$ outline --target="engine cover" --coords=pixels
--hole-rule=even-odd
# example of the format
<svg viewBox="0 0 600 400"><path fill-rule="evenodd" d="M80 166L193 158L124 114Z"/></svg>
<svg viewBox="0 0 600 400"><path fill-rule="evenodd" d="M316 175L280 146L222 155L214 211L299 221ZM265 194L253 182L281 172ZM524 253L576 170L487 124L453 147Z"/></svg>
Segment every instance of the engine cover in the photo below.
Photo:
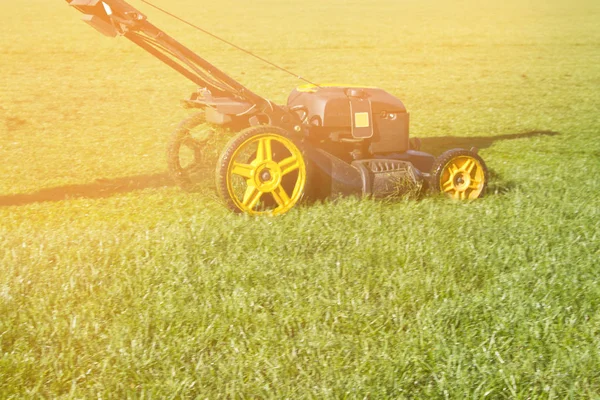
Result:
<svg viewBox="0 0 600 400"><path fill-rule="evenodd" d="M409 116L404 105L400 100L383 90L378 88L325 85L321 86L305 85L294 89L288 99L288 107L297 109L307 123L313 127L319 132L338 131L349 131L353 138L369 140L371 153L376 154L380 153L401 152L408 150L408 132Z"/></svg>

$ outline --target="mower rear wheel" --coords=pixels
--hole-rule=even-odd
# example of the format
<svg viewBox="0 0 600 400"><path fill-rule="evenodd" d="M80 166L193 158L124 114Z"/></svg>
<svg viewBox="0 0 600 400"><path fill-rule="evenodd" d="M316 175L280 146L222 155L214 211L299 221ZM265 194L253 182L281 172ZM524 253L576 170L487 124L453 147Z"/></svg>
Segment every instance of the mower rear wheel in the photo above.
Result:
<svg viewBox="0 0 600 400"><path fill-rule="evenodd" d="M236 136L228 143L220 157L217 165L216 174L217 189L221 197L229 208L236 212L242 212L252 215L277 215L285 213L295 206L304 196L307 186L308 175L307 162L299 144L291 138L287 131L273 126L257 126L245 129Z"/></svg>
<svg viewBox="0 0 600 400"><path fill-rule="evenodd" d="M433 166L431 176L432 181L431 186L435 192L440 192L451 198L459 200L471 200L482 197L484 195L488 179L488 171L484 161L479 155L472 151L464 149L453 149L445 152L436 159Z"/></svg>
<svg viewBox="0 0 600 400"><path fill-rule="evenodd" d="M173 133L169 141L167 148L167 161L169 173L176 184L186 190L193 190L196 183L195 175L199 172L203 158L202 149L205 145L212 132L202 128L201 125L205 123L205 117L204 112L198 112L181 122Z"/></svg>

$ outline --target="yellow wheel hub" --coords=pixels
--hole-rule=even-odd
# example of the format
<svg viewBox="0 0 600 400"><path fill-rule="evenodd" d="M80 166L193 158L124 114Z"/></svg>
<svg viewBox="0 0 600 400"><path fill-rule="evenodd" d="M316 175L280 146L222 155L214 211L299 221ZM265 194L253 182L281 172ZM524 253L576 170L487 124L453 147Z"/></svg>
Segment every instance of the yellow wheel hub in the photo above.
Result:
<svg viewBox="0 0 600 400"><path fill-rule="evenodd" d="M302 196L306 182L306 166L301 152L291 140L278 134L262 133L249 138L237 147L229 161L226 177L227 190L232 202L243 212L254 215L261 214L275 215L282 214L288 211L299 201Z"/></svg>
<svg viewBox="0 0 600 400"><path fill-rule="evenodd" d="M478 160L472 157L464 155L456 157L450 160L444 167L440 179L440 189L449 196L455 199L465 200L470 199L475 199L479 197L484 188L485 180L485 175L484 168Z"/></svg>

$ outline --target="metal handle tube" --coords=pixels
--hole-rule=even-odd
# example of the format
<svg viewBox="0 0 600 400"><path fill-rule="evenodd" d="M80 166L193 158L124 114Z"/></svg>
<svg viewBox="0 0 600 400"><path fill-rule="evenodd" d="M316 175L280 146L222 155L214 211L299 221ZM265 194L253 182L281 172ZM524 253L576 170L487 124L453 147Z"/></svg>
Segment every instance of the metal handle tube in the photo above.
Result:
<svg viewBox="0 0 600 400"><path fill-rule="evenodd" d="M159 42L163 42L166 47L172 47L178 52L188 59L202 68L209 74L219 81L232 88L236 91L239 96L253 104L260 106L268 106L268 101L262 97L256 94L228 75L206 60L152 24L146 21L142 21L138 29Z"/></svg>
<svg viewBox="0 0 600 400"><path fill-rule="evenodd" d="M205 81L189 70L151 45L140 37L140 35L134 32L127 32L124 36L131 41L170 67L178 72L185 77L201 87L205 87L215 94L226 95L228 94L224 92Z"/></svg>

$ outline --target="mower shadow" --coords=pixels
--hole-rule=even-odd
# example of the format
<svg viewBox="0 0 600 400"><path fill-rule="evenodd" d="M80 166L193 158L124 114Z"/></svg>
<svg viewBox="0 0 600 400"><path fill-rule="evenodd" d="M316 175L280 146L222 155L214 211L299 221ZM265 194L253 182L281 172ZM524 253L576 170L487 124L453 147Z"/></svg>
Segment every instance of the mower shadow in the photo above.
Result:
<svg viewBox="0 0 600 400"><path fill-rule="evenodd" d="M455 148L464 148L469 149L474 147L480 150L489 147L498 141L510 140L535 137L540 136L552 136L559 135L559 132L548 130L533 130L521 133L490 136L460 137L446 136L442 137L420 138L422 150L437 156L447 150ZM487 189L487 194L501 195L505 194L517 187L516 183L512 181L506 180L492 168L488 166L489 178L489 185Z"/></svg>
<svg viewBox="0 0 600 400"><path fill-rule="evenodd" d="M498 141L510 140L535 137L538 136L550 136L559 135L559 132L548 130L534 130L520 133L491 136L458 137L450 136L420 138L421 144L421 149L436 156L447 150L455 148L463 148L468 149L475 147L478 149L484 149L489 147Z"/></svg>
<svg viewBox="0 0 600 400"><path fill-rule="evenodd" d="M68 185L44 189L31 193L0 196L0 207L13 206L19 206L36 203L47 202L55 202L75 198L95 199L106 198L111 196L150 188L171 187L175 185L167 173L162 173L129 176L111 179L98 179L92 183L73 185ZM546 130L536 130L522 133L499 135L487 137L459 137L447 136L441 137L421 138L422 150L437 155L444 151L453 148L467 148L476 147L480 149L487 148L498 141L526 138L545 135L549 136L558 135L558 132ZM492 186L488 192L500 194L508 191L515 186L510 182L504 181L491 170Z"/></svg>
<svg viewBox="0 0 600 400"><path fill-rule="evenodd" d="M98 179L92 183L73 185L68 185L44 189L31 193L0 196L0 206L18 206L43 202L54 202L69 199L81 198L92 199L106 198L115 195L150 188L155 188L173 186L174 184L166 172L164 173L130 176L111 179Z"/></svg>

